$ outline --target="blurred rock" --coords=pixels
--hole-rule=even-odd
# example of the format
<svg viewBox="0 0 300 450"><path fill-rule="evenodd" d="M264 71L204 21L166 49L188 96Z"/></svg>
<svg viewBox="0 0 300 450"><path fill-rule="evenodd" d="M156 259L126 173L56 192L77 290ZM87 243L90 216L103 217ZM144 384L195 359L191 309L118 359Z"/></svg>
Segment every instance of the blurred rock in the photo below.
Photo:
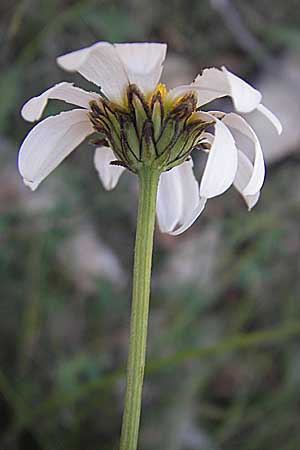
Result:
<svg viewBox="0 0 300 450"><path fill-rule="evenodd" d="M263 103L277 115L283 124L283 132L281 136L277 135L272 126L269 125L262 115L258 113L254 113L249 116L249 121L256 131L258 135L262 140L263 149L267 163L273 163L285 157L295 151L299 150L300 138L299 115L300 117L300 58L299 54L288 53L279 59L276 65L276 71L273 65L260 75L259 79L254 83L255 87L261 91L263 95Z"/></svg>
<svg viewBox="0 0 300 450"><path fill-rule="evenodd" d="M194 401L188 402L180 396L175 404L175 394L173 394L173 409L169 411L165 415L161 415L159 424L156 422L151 424L147 423L141 430L141 442L146 450L154 448L163 448L166 450L218 450L219 448L211 442L209 435L205 429L196 425L193 411L194 407ZM166 434L165 430L168 430Z"/></svg>
<svg viewBox="0 0 300 450"><path fill-rule="evenodd" d="M58 251L58 259L65 274L76 287L79 291L89 294L97 292L97 283L99 279L103 279L113 283L115 287L122 288L126 281L126 276L117 257L109 246L105 244L88 223L83 223L73 230L72 235L65 240L61 245Z"/></svg>
<svg viewBox="0 0 300 450"><path fill-rule="evenodd" d="M215 284L215 278L218 266L219 257L218 256L221 251L221 237L219 227L212 225L202 229L196 237L194 233L188 234L178 242L174 249L168 252L168 256L165 265L160 271L159 280L161 286L168 287L172 280L172 286L179 286L185 284L190 284L205 290L213 281Z"/></svg>
<svg viewBox="0 0 300 450"><path fill-rule="evenodd" d="M213 443L209 436L208 432L204 428L202 429L196 425L194 418L190 410L190 418L187 414L182 418L183 420L179 423L175 432L176 440L174 440L172 447L168 450L180 450L184 448L186 450L196 450L200 449L207 450L215 450L219 449L218 445Z"/></svg>

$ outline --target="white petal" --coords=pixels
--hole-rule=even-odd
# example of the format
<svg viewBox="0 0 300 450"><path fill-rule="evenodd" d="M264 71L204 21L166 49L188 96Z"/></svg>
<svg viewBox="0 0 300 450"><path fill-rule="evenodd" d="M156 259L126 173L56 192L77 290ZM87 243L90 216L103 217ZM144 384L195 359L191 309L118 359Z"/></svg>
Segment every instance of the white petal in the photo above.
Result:
<svg viewBox="0 0 300 450"><path fill-rule="evenodd" d="M192 85L180 86L170 91L167 98L173 99L187 91L197 91L198 99L197 107L204 105L218 98L226 96L231 96L234 104L237 111L246 113L254 110L259 104L262 98L261 93L246 82L226 69L224 66L222 70L215 68L210 68L203 70L202 74L197 76Z"/></svg>
<svg viewBox="0 0 300 450"><path fill-rule="evenodd" d="M246 113L250 112L257 108L261 101L262 97L261 93L245 81L239 77L228 71L223 65L222 70L227 79L229 86L229 94L232 98L235 107L237 111L241 112Z"/></svg>
<svg viewBox="0 0 300 450"><path fill-rule="evenodd" d="M176 228L182 216L183 206L183 197L179 169L180 165L168 171L161 174L159 181L158 189L156 210L159 227L162 232L168 233Z"/></svg>
<svg viewBox="0 0 300 450"><path fill-rule="evenodd" d="M195 91L198 96L197 106L200 106L210 102L215 99L224 96L229 95L230 91L229 86L227 79L222 70L215 68L209 68L203 70L202 74L197 76L193 82L189 85L184 85L178 86L170 90L167 95L167 100L173 100L180 96L184 95L187 92Z"/></svg>
<svg viewBox="0 0 300 450"><path fill-rule="evenodd" d="M21 111L21 114L24 119L31 122L38 120L41 116L48 102L48 99L56 99L85 108L89 108L89 101L98 99L99 95L95 93L86 91L77 87L70 83L62 82L48 89L38 96L32 98L26 102Z"/></svg>
<svg viewBox="0 0 300 450"><path fill-rule="evenodd" d="M197 106L200 106L210 102L215 99L221 97L228 95L230 91L227 79L224 74L220 69L214 68L209 68L203 70L202 74L197 76L193 82L189 85L182 85L172 89L168 92L167 97L168 100L173 100L180 96L184 95L187 92L195 91L198 96Z"/></svg>
<svg viewBox="0 0 300 450"><path fill-rule="evenodd" d="M208 143L212 145L212 144L214 140L214 136L213 134L208 132L204 132L202 135L202 137L206 143Z"/></svg>
<svg viewBox="0 0 300 450"><path fill-rule="evenodd" d="M79 68L84 65L84 64L89 58L90 53L98 48L102 43L97 42L92 45L81 49L70 52L61 56L57 57L57 62L60 67L67 71L73 72L78 71Z"/></svg>
<svg viewBox="0 0 300 450"><path fill-rule="evenodd" d="M237 150L234 139L226 125L219 120L215 118L215 136L208 158L202 178L200 186L200 196L206 198L210 198L221 194L231 186L235 177L237 169ZM213 118L209 114L205 114L207 116ZM198 114L205 115L202 112Z"/></svg>
<svg viewBox="0 0 300 450"><path fill-rule="evenodd" d="M254 131L246 121L245 119L238 115L234 113L230 113L225 116L222 121L224 123L230 128L238 131L249 138L253 142L255 155L254 158L254 169L251 177L246 185L243 190L243 195L253 195L257 193L261 188L263 184L265 176L265 167L263 154L259 140Z"/></svg>
<svg viewBox="0 0 300 450"><path fill-rule="evenodd" d="M92 133L93 129L85 110L78 109L61 113L55 116L49 117L34 127L26 137L21 146L19 153L18 162L19 170L24 179L24 183L32 188L32 190L36 189L39 184L85 139L85 137Z"/></svg>
<svg viewBox="0 0 300 450"><path fill-rule="evenodd" d="M209 147L207 148L202 147L201 150L207 153L209 152L212 144L213 144L214 138L215 138L213 134L208 132L204 132L201 137L201 144L209 144Z"/></svg>
<svg viewBox="0 0 300 450"><path fill-rule="evenodd" d="M192 86L197 87L198 91L198 106L203 105L223 96L230 95L230 89L227 78L224 74L223 71L217 68L207 68L209 69L204 69L201 75L198 75L192 84Z"/></svg>
<svg viewBox="0 0 300 450"><path fill-rule="evenodd" d="M180 227L175 229L175 231L172 231L168 233L172 235L177 235L181 234L189 228L196 220L202 212L204 210L207 200L208 199L198 197L198 203L196 207L193 211L190 211L189 215L185 217L185 219Z"/></svg>
<svg viewBox="0 0 300 450"><path fill-rule="evenodd" d="M199 91L197 87L196 87L192 84L188 85L181 85L169 90L167 94L166 99L167 102L171 102L184 95L189 92L194 92L198 97Z"/></svg>
<svg viewBox="0 0 300 450"><path fill-rule="evenodd" d="M199 201L199 184L196 179L194 175L193 166L193 161L190 157L190 159L186 161L177 167L178 172L180 177L181 187L183 202L182 214L179 223L181 224L185 223L193 211L198 207Z"/></svg>
<svg viewBox="0 0 300 450"><path fill-rule="evenodd" d="M128 77L124 66L115 48L112 44L105 42L98 42L89 47L66 54L57 58L57 63L64 69L70 71L77 71L88 80L101 87L101 89L104 93L111 101L120 102L122 103L126 88L129 83Z"/></svg>
<svg viewBox="0 0 300 450"><path fill-rule="evenodd" d="M151 92L156 86L160 78L163 67L162 65L165 59L167 47L167 44L154 43L128 43L124 44L115 44L116 50L126 69L130 83L134 83L145 93Z"/></svg>
<svg viewBox="0 0 300 450"><path fill-rule="evenodd" d="M173 235L177 235L182 233L192 225L204 208L207 199L201 199L199 193L199 185L194 175L193 168L193 163L191 159L169 171L162 174L160 179L159 186L157 204L157 215L159 224L161 231Z"/></svg>
<svg viewBox="0 0 300 450"><path fill-rule="evenodd" d="M245 195L243 194L245 186L248 184L253 172L253 165L249 159L244 153L239 150L238 153L238 168L235 179L233 183L236 189L240 192L244 199L250 211L256 204L258 200L260 195L260 191L253 195Z"/></svg>
<svg viewBox="0 0 300 450"><path fill-rule="evenodd" d="M94 163L97 171L105 189L107 190L111 190L115 188L121 175L126 168L109 164L113 161L116 161L116 157L111 149L107 147L100 147L96 149L94 156Z"/></svg>
<svg viewBox="0 0 300 450"><path fill-rule="evenodd" d="M261 113L266 116L276 129L279 135L282 133L283 129L282 125L279 119L266 107L262 104L260 104L259 106L258 104L257 110L261 112Z"/></svg>

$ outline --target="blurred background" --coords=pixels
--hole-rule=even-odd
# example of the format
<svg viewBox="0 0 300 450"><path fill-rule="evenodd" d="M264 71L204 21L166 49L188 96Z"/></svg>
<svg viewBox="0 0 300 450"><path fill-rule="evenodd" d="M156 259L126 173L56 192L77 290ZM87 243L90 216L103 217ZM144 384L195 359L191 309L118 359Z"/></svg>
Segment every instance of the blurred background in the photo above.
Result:
<svg viewBox="0 0 300 450"><path fill-rule="evenodd" d="M78 76L64 73L54 64L56 56L100 40L119 41L165 41L169 48L163 79L170 86L191 81L203 67L223 65L248 80L264 93L264 103L283 121L284 133L280 138L264 119L253 114L252 121L262 141L267 161L267 177L260 202L250 214L234 189L209 202L205 212L193 227L180 237L173 238L156 231L148 355L139 450L300 450L300 235L299 231L300 205L299 149L300 143L300 0L189 0L150 1L143 0L103 1L89 0L1 0L0 9L0 93L0 450L117 450L124 396L124 367L127 358L131 275L136 214L137 184L132 174L124 175L114 192L104 192L93 167L93 148L86 142L32 194L24 185L16 169L17 149L31 126L21 119L19 111L25 100L61 80L73 81L85 88L86 82ZM54 101L47 107L46 116L67 107ZM226 110L232 103L223 100L221 106Z"/></svg>

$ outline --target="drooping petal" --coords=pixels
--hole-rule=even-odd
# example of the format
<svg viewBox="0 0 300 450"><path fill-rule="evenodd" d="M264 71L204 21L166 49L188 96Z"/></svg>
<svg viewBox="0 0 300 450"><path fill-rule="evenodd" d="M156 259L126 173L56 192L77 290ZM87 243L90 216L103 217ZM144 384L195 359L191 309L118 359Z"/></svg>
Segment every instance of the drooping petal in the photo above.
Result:
<svg viewBox="0 0 300 450"><path fill-rule="evenodd" d="M130 83L134 83L145 93L153 91L160 78L163 67L163 63L166 55L167 45L159 43L128 43L124 44L115 44L116 50L126 69Z"/></svg>
<svg viewBox="0 0 300 450"><path fill-rule="evenodd" d="M180 234L192 225L199 215L203 208L201 202L201 207L199 210L200 197L199 188L199 184L195 177L193 169L193 161L191 158L187 161L178 166L178 174L180 179L180 183L182 199L182 210L180 219L175 230L169 233L176 235Z"/></svg>
<svg viewBox="0 0 300 450"><path fill-rule="evenodd" d="M240 192L244 199L250 211L256 204L260 196L260 190L256 194L250 195L244 195L244 190L248 183L251 178L253 171L253 166L251 162L247 156L243 152L239 150L238 153L238 168L235 179L233 183L236 189Z"/></svg>
<svg viewBox="0 0 300 450"><path fill-rule="evenodd" d="M201 199L199 193L199 185L193 173L193 165L192 158L169 171L162 174L160 179L158 192L157 207L157 215L159 224L161 231L174 235L178 235L182 233L192 225L204 208L207 199Z"/></svg>
<svg viewBox="0 0 300 450"><path fill-rule="evenodd" d="M103 185L106 190L111 190L115 188L118 182L121 175L125 169L125 168L121 166L111 165L110 163L116 160L116 157L111 149L107 147L100 147L96 149L94 156L94 162L95 166Z"/></svg>
<svg viewBox="0 0 300 450"><path fill-rule="evenodd" d="M246 121L245 119L238 115L234 113L230 113L225 116L222 121L224 123L231 129L235 130L241 133L247 137L253 142L254 146L254 166L252 174L248 182L245 186L243 190L243 195L253 195L257 193L261 188L263 184L265 176L265 169L264 158L261 146L257 136L254 131ZM237 144L239 148L239 145L237 140Z"/></svg>
<svg viewBox="0 0 300 450"><path fill-rule="evenodd" d="M77 109L71 111L63 112L55 116L49 117L34 127L26 137L21 146L19 153L18 162L19 170L24 179L24 183L34 190L87 136L93 132L92 125L88 118L86 110Z"/></svg>
<svg viewBox="0 0 300 450"><path fill-rule="evenodd" d="M57 58L57 63L64 69L70 71L77 71L88 80L99 86L103 92L111 101L122 102L126 88L129 83L128 77L124 65L121 60L115 47L111 44L107 42L98 42L89 47L66 54Z"/></svg>
<svg viewBox="0 0 300 450"><path fill-rule="evenodd" d="M156 211L159 227L162 232L167 233L175 229L176 225L178 225L182 216L183 206L183 201L181 181L179 171L180 165L168 171L161 174L158 187Z"/></svg>
<svg viewBox="0 0 300 450"><path fill-rule="evenodd" d="M232 184L236 174L237 168L237 150L234 139L226 125L221 121L214 117L215 123L215 137L209 153L207 162L204 171L200 185L200 196L204 198L211 198L219 195L226 191ZM202 113L198 113L200 118L202 116L209 118L214 118L210 114Z"/></svg>
<svg viewBox="0 0 300 450"><path fill-rule="evenodd" d="M207 200L207 199L199 197L198 199L198 203L196 207L193 211L189 211L189 213L182 222L182 225L177 228L173 231L172 231L168 233L175 236L181 234L189 228L196 220L202 212L204 210Z"/></svg>
<svg viewBox="0 0 300 450"><path fill-rule="evenodd" d="M263 114L272 124L276 129L279 135L282 133L283 129L282 125L280 121L274 113L273 113L266 107L262 104L260 104L259 106L258 104L257 110Z"/></svg>
<svg viewBox="0 0 300 450"><path fill-rule="evenodd" d="M71 83L66 82L62 82L55 85L48 89L38 96L32 98L25 103L21 111L22 117L26 120L32 122L40 119L49 99L55 99L64 101L68 103L83 107L84 108L89 108L89 103L91 100L95 100L100 96L97 94L92 92L88 92L75 86Z"/></svg>
<svg viewBox="0 0 300 450"><path fill-rule="evenodd" d="M227 79L229 87L229 94L232 98L235 107L237 111L241 112L246 113L250 112L257 108L261 101L262 97L261 93L245 81L239 77L228 71L223 65L222 70Z"/></svg>

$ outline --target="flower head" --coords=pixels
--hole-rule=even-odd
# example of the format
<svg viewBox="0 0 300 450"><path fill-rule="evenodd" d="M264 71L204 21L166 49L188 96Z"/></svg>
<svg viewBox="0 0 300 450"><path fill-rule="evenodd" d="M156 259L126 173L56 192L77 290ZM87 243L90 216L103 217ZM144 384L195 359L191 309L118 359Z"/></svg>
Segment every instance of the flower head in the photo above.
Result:
<svg viewBox="0 0 300 450"><path fill-rule="evenodd" d="M192 224L203 210L207 200L224 192L233 184L242 195L250 209L257 203L265 174L264 159L260 143L254 131L243 117L235 113L209 112L200 111L202 106L220 97L231 96L236 111L246 113L256 110L264 115L274 125L278 132L282 132L279 120L261 103L262 95L250 85L223 67L205 69L192 83L169 90L159 82L166 53L166 45L157 43L112 44L105 42L98 42L91 46L59 57L57 62L65 70L78 72L89 81L100 87L100 92L87 92L67 82L60 83L31 99L23 107L21 113L27 121L39 120L49 99L58 99L80 107L46 118L32 129L23 142L19 154L19 169L25 183L34 190L87 136L93 135L93 143L97 146L94 159L96 168L105 188L110 189L115 187L121 174L126 168L135 173L146 165L161 172L158 191L157 216L161 231L173 234L180 234ZM207 152L207 162L199 185L193 173L193 163L190 155L193 150ZM250 146L250 155L244 147L245 136Z"/></svg>

